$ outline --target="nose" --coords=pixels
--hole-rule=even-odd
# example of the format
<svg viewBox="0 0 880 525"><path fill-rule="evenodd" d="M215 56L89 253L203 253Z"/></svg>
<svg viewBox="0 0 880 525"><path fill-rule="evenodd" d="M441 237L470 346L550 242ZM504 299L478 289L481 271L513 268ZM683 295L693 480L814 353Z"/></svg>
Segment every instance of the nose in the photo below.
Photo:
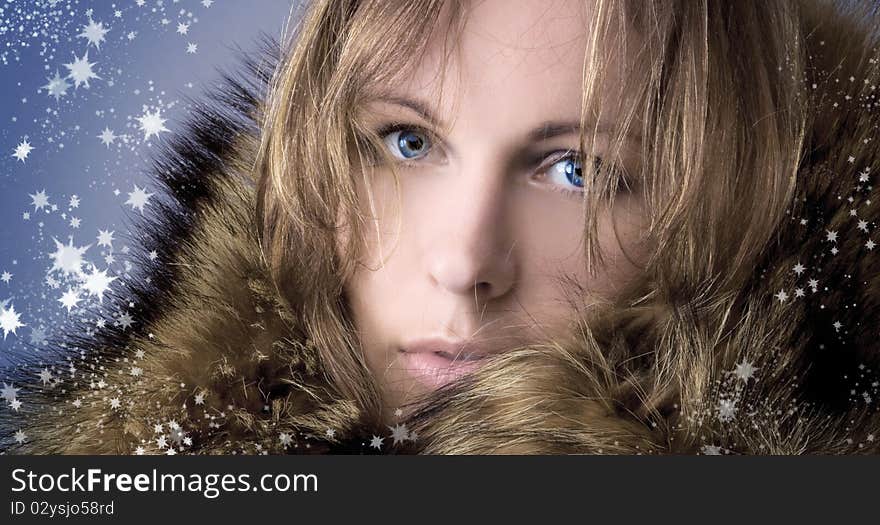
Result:
<svg viewBox="0 0 880 525"><path fill-rule="evenodd" d="M429 244L425 253L429 277L435 285L451 293L480 301L486 301L500 297L509 292L514 285L516 274L516 258L505 216L505 197L501 177L487 176L484 170L480 176L460 172L454 184L446 184L443 191L436 195L437 206L433 206L431 211L436 215L429 220L431 232L424 237Z"/></svg>

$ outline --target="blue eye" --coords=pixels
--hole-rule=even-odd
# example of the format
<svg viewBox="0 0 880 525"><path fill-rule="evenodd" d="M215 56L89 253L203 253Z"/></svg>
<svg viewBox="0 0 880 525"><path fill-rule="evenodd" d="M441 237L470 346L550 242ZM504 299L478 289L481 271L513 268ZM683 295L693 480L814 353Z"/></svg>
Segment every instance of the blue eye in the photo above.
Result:
<svg viewBox="0 0 880 525"><path fill-rule="evenodd" d="M390 132L383 137L386 144L395 157L405 160L415 159L423 156L427 154L431 147L431 143L427 135L416 130L412 129L401 129Z"/></svg>
<svg viewBox="0 0 880 525"><path fill-rule="evenodd" d="M552 164L548 170L548 177L551 182L562 186L573 187L581 189L584 185L583 174L583 164L578 160L571 157L566 157Z"/></svg>

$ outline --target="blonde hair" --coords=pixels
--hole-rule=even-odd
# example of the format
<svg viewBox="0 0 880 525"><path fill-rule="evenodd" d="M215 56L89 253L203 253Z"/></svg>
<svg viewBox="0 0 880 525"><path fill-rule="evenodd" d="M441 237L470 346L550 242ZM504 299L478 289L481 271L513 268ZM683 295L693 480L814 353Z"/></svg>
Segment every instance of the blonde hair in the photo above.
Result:
<svg viewBox="0 0 880 525"><path fill-rule="evenodd" d="M645 234L655 246L642 278L619 301L629 306L646 299L711 308L733 297L751 273L787 212L811 136L822 133L805 100L804 84L811 81L809 37L816 23L837 7L833 3L800 0L716 2L704 0L596 0L590 16L590 44L584 68L582 151L590 151L589 123L605 110L619 117L611 151L618 151L633 125L642 137L640 173L627 174L625 181L636 181L649 221ZM342 293L343 284L356 267L363 230L355 184L381 140L360 123L358 111L369 86L379 86L406 72L420 57L445 3L439 0L315 0L283 46L282 58L271 84L258 159L258 211L264 255L279 290L320 352L334 384L370 417L380 414L379 393L361 354ZM591 272L603 263L596 242L599 211L612 203L623 173L611 163L603 165L584 202L585 255ZM609 109L598 102L611 53L620 53L627 94L617 99L619 108ZM466 20L466 4L450 0L452 26ZM343 229L350 233L342 258L337 251L336 240ZM642 45L635 47L626 35L636 35ZM868 57L853 57L855 68Z"/></svg>

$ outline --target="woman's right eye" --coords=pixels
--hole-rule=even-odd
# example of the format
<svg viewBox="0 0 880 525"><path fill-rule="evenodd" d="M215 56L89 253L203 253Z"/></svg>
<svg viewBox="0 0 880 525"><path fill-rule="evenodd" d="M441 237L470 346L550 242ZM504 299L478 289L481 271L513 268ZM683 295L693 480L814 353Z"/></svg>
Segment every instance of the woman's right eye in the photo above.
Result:
<svg viewBox="0 0 880 525"><path fill-rule="evenodd" d="M386 145L394 157L403 160L414 160L423 157L428 154L432 145L430 139L427 134L418 130L411 128L401 128L399 129L393 129L382 133L383 139Z"/></svg>

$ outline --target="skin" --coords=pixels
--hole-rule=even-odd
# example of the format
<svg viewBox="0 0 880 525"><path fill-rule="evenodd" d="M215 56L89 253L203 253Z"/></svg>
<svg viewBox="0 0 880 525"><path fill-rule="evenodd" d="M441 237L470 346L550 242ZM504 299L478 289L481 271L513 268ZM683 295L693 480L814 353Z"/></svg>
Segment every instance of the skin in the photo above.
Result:
<svg viewBox="0 0 880 525"><path fill-rule="evenodd" d="M600 211L599 244L608 262L594 277L588 274L583 253L583 191L564 177L563 152L579 149L576 130L544 140L529 133L549 121L578 122L581 107L582 71L588 37L584 0L546 2L491 0L475 4L466 15L467 24L444 77L440 77L443 17L429 40L428 53L409 76L369 102L365 109L366 118L376 130L391 121L426 129L414 138L428 138L428 147L403 149L419 157L399 163L400 186L398 195L390 169L380 165L371 176L372 208L365 184L360 188L363 211L374 219L367 230L364 261L344 289L370 370L382 385L386 408L393 411L428 389L409 372L399 350L405 342L420 338L473 339L492 352L503 352L521 344L542 341L567 328L574 310L565 298L559 277L566 274L592 294L612 297L622 285L640 272L648 251L639 238L646 218L637 195L624 191L618 194L612 208ZM438 126L391 98L421 100L445 126ZM639 159L629 153L638 145L634 137L614 162L634 173ZM602 96L619 96L624 88L614 74L606 80ZM593 154L602 157L609 137L599 135ZM386 141L392 155L401 156L396 133ZM588 177L593 162L583 163L582 175Z"/></svg>

